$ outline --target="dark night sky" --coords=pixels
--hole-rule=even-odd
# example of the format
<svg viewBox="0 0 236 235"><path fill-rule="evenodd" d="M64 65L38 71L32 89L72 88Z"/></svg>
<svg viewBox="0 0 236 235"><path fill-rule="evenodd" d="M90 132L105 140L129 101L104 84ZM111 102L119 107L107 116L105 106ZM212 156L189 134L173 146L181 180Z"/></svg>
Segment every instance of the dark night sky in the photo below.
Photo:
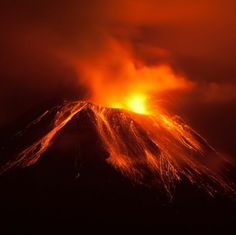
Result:
<svg viewBox="0 0 236 235"><path fill-rule="evenodd" d="M32 108L49 100L58 98L65 99L85 97L89 90L80 84L80 79L73 65L66 59L70 56L89 59L103 52L108 36L129 44L134 54L146 64L166 61L188 78L197 84L196 88L190 92L179 94L170 94L170 108L175 112L181 115L216 146L219 150L235 156L236 121L236 50L235 46L236 36L236 17L235 13L236 3L232 0L202 0L194 1L179 0L175 1L149 0L118 0L66 1L16 1L4 1L0 5L1 20L0 25L1 38L0 67L1 74L0 97L0 128L8 125ZM162 54L161 50L167 52Z"/></svg>

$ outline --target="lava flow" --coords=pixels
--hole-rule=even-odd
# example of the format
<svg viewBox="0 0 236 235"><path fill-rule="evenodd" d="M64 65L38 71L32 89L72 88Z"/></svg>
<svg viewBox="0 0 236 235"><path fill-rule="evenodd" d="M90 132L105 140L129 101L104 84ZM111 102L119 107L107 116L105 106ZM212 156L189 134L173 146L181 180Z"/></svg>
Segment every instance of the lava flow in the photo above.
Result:
<svg viewBox="0 0 236 235"><path fill-rule="evenodd" d="M137 96L127 100L124 106L130 109L112 108L100 106L85 101L67 102L58 107L50 130L44 135L31 145L18 154L16 158L4 165L2 172L15 167L25 167L34 164L50 147L56 140L59 133L63 131L67 124L74 120L83 112L87 112L94 126L104 148L109 155L106 161L121 173L135 182L151 186L157 186L165 189L170 196L177 182L184 178L204 189L212 195L220 189L227 191L232 191L231 186L226 182L221 174L218 170L212 168L210 162L211 158L219 158L217 152L196 132L177 117L172 117L163 113L149 113L146 108L144 97ZM48 110L45 114L33 123L36 125L48 114L53 110Z"/></svg>

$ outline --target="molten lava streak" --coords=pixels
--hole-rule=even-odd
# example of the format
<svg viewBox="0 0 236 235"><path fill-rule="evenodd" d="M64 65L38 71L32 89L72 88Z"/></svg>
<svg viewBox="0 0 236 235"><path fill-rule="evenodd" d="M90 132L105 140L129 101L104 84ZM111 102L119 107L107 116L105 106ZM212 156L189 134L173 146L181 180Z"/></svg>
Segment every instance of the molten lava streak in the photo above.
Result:
<svg viewBox="0 0 236 235"><path fill-rule="evenodd" d="M145 103L146 97L139 95L134 95L129 97L121 104L113 105L121 108L111 108L99 106L91 103L82 101L72 102L66 102L58 107L50 131L31 145L26 148L14 159L6 164L2 169L3 172L13 167L25 167L34 164L42 154L46 152L55 141L58 135L71 120L77 120L77 118L83 111L88 113L102 143L104 148L109 155L106 161L121 173L135 182L151 186L157 186L164 189L170 196L177 182L184 178L204 189L211 194L221 189L228 191L232 191L231 186L224 179L220 172L211 168L210 159L219 157L218 153L195 131L183 122L180 118L174 117L164 113L149 113ZM46 115L52 110L48 110ZM35 126L38 123L34 122Z"/></svg>

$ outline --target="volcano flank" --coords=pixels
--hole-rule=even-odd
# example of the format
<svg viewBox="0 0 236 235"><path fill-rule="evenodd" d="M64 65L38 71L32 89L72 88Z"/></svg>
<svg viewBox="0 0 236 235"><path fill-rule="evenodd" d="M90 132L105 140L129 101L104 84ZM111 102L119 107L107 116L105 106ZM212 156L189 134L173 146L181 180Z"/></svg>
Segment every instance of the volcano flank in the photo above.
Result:
<svg viewBox="0 0 236 235"><path fill-rule="evenodd" d="M37 162L42 155L44 155L53 148L60 149L60 155L64 154L67 159L67 153L73 151L77 165L83 160L90 161L105 161L119 171L133 182L142 184L152 187L158 187L171 196L174 188L177 182L184 178L202 188L212 195L219 190L228 191L232 191L231 185L226 182L220 170L213 167L218 164L212 164L212 162L222 161L218 153L196 132L183 122L180 118L172 117L162 113L151 115L142 115L121 109L117 109L98 106L88 102L80 101L75 102L67 102L48 110L30 124L21 132L17 134L24 141L19 146L18 153L13 153L12 159L2 164L2 173L12 168L19 167L26 167L32 165Z"/></svg>
<svg viewBox="0 0 236 235"><path fill-rule="evenodd" d="M12 221L20 224L22 212L29 222L32 213L39 220L46 217L46 221L55 220L65 221L67 216L74 222L78 220L82 223L116 223L120 221L127 223L133 223L156 224L156 217L160 223L182 223L187 220L194 220L198 223L202 223L209 215L212 221L217 219L213 215L216 203L221 204L223 200L220 195L233 193L233 187L226 179L218 165L224 163L220 155L196 132L183 122L180 118L161 113L154 115L142 115L125 110L99 106L88 102L77 101L75 102L65 102L47 110L8 141L2 150L0 187L3 189L0 200L7 202L7 206L2 208L4 220L8 221L12 210L18 211ZM199 207L199 200L207 203L209 212L198 218L204 207ZM228 209L232 206L228 203L221 216L227 218ZM167 206L163 203L171 199L172 202ZM175 214L175 210L180 210L180 217ZM216 196L215 200L211 200L208 195ZM187 218L188 213L193 213L192 218ZM140 207L140 213L135 210ZM28 211L23 213L26 207Z"/></svg>

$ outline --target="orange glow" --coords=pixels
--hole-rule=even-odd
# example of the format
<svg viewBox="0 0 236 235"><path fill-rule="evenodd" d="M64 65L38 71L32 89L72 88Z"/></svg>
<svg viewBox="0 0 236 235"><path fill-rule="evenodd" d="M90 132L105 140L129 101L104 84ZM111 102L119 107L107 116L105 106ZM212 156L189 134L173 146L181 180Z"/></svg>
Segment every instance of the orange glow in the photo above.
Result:
<svg viewBox="0 0 236 235"><path fill-rule="evenodd" d="M87 61L85 59L81 60L74 57L73 62L77 69L80 80L90 91L89 101L107 107L121 108L143 114L153 113L152 107L154 106L153 99L154 95L156 100L162 98L162 94L167 91L188 90L192 88L194 84L188 80L182 75L175 72L167 63L163 63L155 65L147 65L141 61L137 60L134 56L132 51L129 46L110 39L107 43L107 47L100 53Z"/></svg>
<svg viewBox="0 0 236 235"><path fill-rule="evenodd" d="M131 111L135 113L144 114L149 114L147 102L147 96L146 96L142 94L134 94L125 98L122 102L118 103L111 104L110 106L114 108L126 109L127 110Z"/></svg>
<svg viewBox="0 0 236 235"><path fill-rule="evenodd" d="M146 97L142 95L134 95L127 99L127 104L130 110L134 112L142 114L146 114L147 113L146 102Z"/></svg>

